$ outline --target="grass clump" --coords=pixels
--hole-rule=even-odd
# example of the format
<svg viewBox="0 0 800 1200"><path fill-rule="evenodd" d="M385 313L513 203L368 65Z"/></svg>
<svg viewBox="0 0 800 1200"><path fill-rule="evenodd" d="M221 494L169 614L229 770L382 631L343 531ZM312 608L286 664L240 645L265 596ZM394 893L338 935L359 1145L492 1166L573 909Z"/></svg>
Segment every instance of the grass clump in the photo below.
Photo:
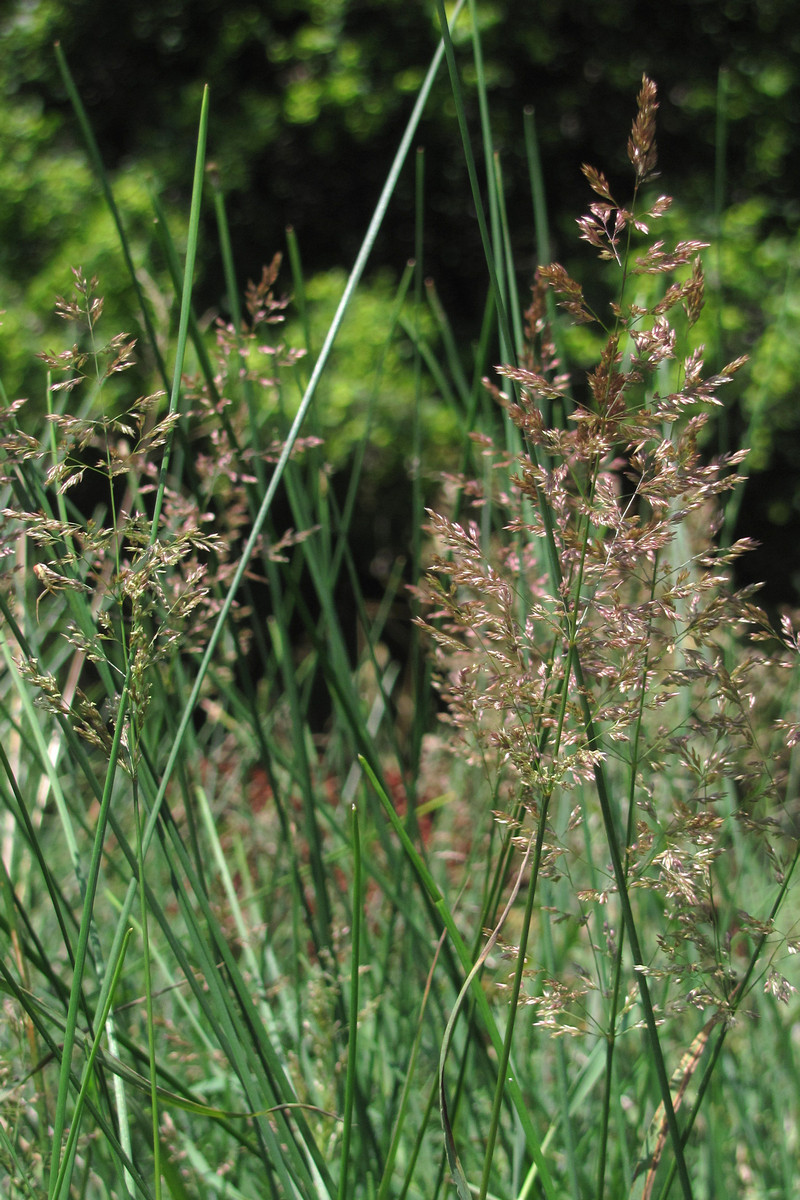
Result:
<svg viewBox="0 0 800 1200"><path fill-rule="evenodd" d="M679 338L698 322L704 301L698 242L636 244L670 204L667 197L641 202L655 168L655 87L645 78L628 148L636 185L629 209L617 204L602 172L583 167L596 199L579 223L582 237L617 271L619 284L606 321L558 263L538 270L521 362L499 368L508 390L491 389L520 436L514 455L482 436L479 449L491 466L488 482L464 479L462 494L477 513L489 508L493 527L431 513L431 529L441 549L424 594L438 618L425 624L438 647L441 683L453 732L491 781L504 844L486 915L491 945L504 935L500 907L506 877L526 896L522 924L505 948L516 964L506 984L511 1007L505 1049L509 1054L519 1005L538 1028L576 1039L572 1049L555 1051L566 1092L597 1041L605 1047L605 1078L594 1195L604 1195L614 1090L635 1070L624 1043L641 1045L660 1100L659 1134L637 1168L649 1196L664 1152L686 1196L694 1194L684 1148L726 1033L734 1026L755 981L785 1002L793 989L775 966L774 926L796 866L795 819L784 789L797 727L763 703L767 678L797 677L796 637L788 620L776 635L748 592L733 591L729 567L748 543L721 548L714 541L743 451L706 462L697 448L708 410L745 361L739 358L711 376L703 370L702 347L681 353ZM560 366L547 315L550 291L575 321L601 325L606 343L580 400ZM586 1130L578 1114L566 1134L574 1194L588 1194L590 1176L577 1150ZM499 1084L486 1146L480 1195L487 1195L503 1093ZM635 288L640 274L664 278L659 299L643 305ZM552 976L556 944L577 958L573 968ZM713 1045L698 1083L693 1080L707 1042ZM666 1064L687 1057L672 1086Z"/></svg>
<svg viewBox="0 0 800 1200"><path fill-rule="evenodd" d="M742 454L709 461L699 452L706 415L743 362L707 374L693 334L704 302L699 242L644 244L669 202L648 196L655 165L655 87L645 78L629 146L635 198L621 208L600 171L584 168L596 198L579 228L616 275L608 320L560 265L539 269L527 313L519 313L503 249L490 272L505 361L481 411L431 290L433 312L459 407L484 425L458 456L476 469L442 481L442 505L428 517L436 557L421 580L418 540L410 569L421 619L411 636L409 684L384 639L403 569L390 570L384 600L368 605L354 562L351 523L366 446L357 446L341 509L317 438L297 437L402 162L401 153L322 350L307 376L302 349L286 339L277 258L207 338L194 321L189 300L203 162L199 151L184 285L166 228L161 229L180 313L171 384L136 398L126 382L137 350L128 334L105 339L97 284L79 271L58 312L75 331L71 350L46 356L45 432L14 401L3 412L0 726L2 730L4 1074L0 1080L0 1164L11 1196L438 1197L593 1197L733 1194L742 1182L765 1198L792 1178L790 1121L779 1154L764 1155L765 1079L742 1068L742 1046L777 1066L768 1086L796 1113L795 1047L778 1007L794 990L784 956L798 947L784 920L796 859L797 637L788 618L777 632L729 577L745 545L717 537ZM599 326L605 347L584 386L560 365L554 296L574 319ZM426 630L447 711L439 727L429 719L419 624ZM419 377L430 355L423 327L393 313L391 324L410 333ZM506 240L500 192L493 192L492 237ZM323 734L314 711L320 688L328 700ZM421 488L412 488L412 521L421 525Z"/></svg>

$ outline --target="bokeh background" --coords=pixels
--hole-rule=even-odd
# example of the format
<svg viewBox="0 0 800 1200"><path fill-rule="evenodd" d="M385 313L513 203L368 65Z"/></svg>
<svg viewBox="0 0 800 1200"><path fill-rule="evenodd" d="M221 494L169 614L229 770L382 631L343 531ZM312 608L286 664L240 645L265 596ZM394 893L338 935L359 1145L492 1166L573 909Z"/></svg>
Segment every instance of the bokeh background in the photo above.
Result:
<svg viewBox="0 0 800 1200"><path fill-rule="evenodd" d="M352 264L437 41L436 5L428 0L115 0L6 0L0 12L0 306L0 372L9 396L43 394L42 370L33 354L62 334L51 317L56 294L68 292L73 265L98 274L112 314L134 312L114 233L56 65L52 43L60 41L89 116L126 223L148 303L164 329L173 321L153 227L151 192L161 197L178 237L186 219L202 87L211 85L210 153L224 192L241 286L285 246L286 225L296 230L319 339ZM589 202L581 162L598 165L627 200L625 141L643 71L656 80L660 92L659 151L663 190L675 197L679 234L708 240L709 317L704 331L711 368L746 352L751 364L727 395L729 409L714 430L720 448L746 443L752 450L735 530L762 543L741 565L741 581L764 580L763 600L780 607L800 605L800 408L798 404L800 293L800 8L790 0L676 0L670 5L614 0L579 5L562 0L482 0L476 4L491 100L493 137L502 164L521 292L544 251L536 244L522 112L533 109L544 174L551 253L583 279L592 268L573 224ZM484 309L487 283L447 74L443 67L418 132L425 151L424 270L434 281L468 363ZM371 344L379 345L394 285L414 249L414 163L407 163L345 336L328 398L335 461L347 459L349 392ZM389 396L375 430L374 494L385 515L405 508L403 414L413 391L401 348L388 370ZM229 313L211 204L206 205L196 306L208 319ZM480 133L467 19L456 30L477 151ZM384 520L366 558L402 552L403 522ZM430 385L427 411L433 429L437 420L435 388Z"/></svg>

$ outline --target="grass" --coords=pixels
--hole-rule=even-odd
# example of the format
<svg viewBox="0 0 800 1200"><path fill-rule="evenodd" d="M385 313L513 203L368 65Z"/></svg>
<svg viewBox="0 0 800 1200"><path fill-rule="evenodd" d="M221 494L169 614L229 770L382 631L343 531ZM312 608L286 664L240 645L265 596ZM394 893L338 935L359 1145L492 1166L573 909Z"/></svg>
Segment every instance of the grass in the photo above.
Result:
<svg viewBox="0 0 800 1200"><path fill-rule="evenodd" d="M646 240L667 207L652 194L656 89L644 80L629 144L635 199L620 208L600 171L584 169L596 197L580 231L608 268L609 316L557 264L538 271L530 306L520 303L476 33L471 47L480 92L484 179L474 156L443 6L442 38L330 329L318 352L282 340L286 306L278 258L247 289L241 314L221 192L210 178L234 321L204 334L190 307L204 173L207 96L202 106L188 243L180 255L154 196L163 255L174 284L177 336L165 364L154 324L138 317L146 345L104 331L100 286L78 269L57 310L69 325L68 350L44 354L42 398L3 411L0 757L3 816L0 1159L9 1197L438 1197L753 1197L792 1195L798 1119L794 993L798 644L790 621L775 629L728 577L739 546L723 522L741 456L711 461L700 450L708 414L742 363L704 372L696 335L704 291L698 245L687 239L669 249ZM470 370L423 270L424 162L417 156L417 265L403 276L385 341L407 337L418 402L409 416L411 560L392 569L378 604L364 596L353 532L366 465L369 422L343 488L334 485L312 423L336 345L440 64L446 57L487 261L487 315ZM465 433L447 466L425 463L420 396L429 371ZM566 317L595 325L604 348L587 384L559 362L570 337ZM548 234L532 117L524 128L540 239ZM299 246L287 244L301 330L310 330ZM387 629L408 612L406 656L393 660ZM69 89L110 205L113 198L74 89ZM153 363L152 394L138 396L136 357ZM426 292L441 354L424 333L419 311ZM429 683L434 672L441 694L438 720ZM495 335L504 366L492 373Z"/></svg>

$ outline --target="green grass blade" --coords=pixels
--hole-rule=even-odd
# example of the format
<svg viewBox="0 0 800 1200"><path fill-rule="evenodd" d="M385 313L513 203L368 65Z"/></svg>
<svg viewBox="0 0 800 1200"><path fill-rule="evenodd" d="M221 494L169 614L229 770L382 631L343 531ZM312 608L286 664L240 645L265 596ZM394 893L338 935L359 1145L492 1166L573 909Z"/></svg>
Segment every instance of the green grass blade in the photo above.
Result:
<svg viewBox="0 0 800 1200"><path fill-rule="evenodd" d="M80 927L75 954L75 963L62 1051L53 1136L53 1154L50 1185L48 1193L49 1200L60 1200L69 1192L69 1173L56 1190L63 1152L62 1141L70 1089L71 1059L76 1036L78 1012L81 1003L84 972L93 918L93 912L110 806L122 742L128 703L127 683L120 697L116 713L112 745L101 804L97 819L89 869L86 878Z"/></svg>
<svg viewBox="0 0 800 1200"><path fill-rule="evenodd" d="M61 1195L67 1173L73 1166L81 1117L91 1076L100 1048L116 990L121 974L132 930L128 929L119 951L119 955L111 970L111 982L106 999L96 1025L96 1032L89 1051L80 1090L76 1098L70 1128L54 1190L56 1197ZM156 1196L159 1191L157 1178Z"/></svg>
<svg viewBox="0 0 800 1200"><path fill-rule="evenodd" d="M508 309L510 314L513 334L515 359L519 359L523 349L524 338L523 333L523 320L519 297L516 285L512 242L506 209L503 179L499 154L494 156L494 189L496 196L497 217L499 236L498 255L503 258L507 285L506 290Z"/></svg>
<svg viewBox="0 0 800 1200"><path fill-rule="evenodd" d="M392 1184L392 1174L406 1121L412 1100L412 1087L424 1030L424 1018L430 995L435 971L443 939L447 934L443 929L428 973L421 1002L415 1037L405 1074L404 1083L391 1143L385 1160L381 1182L375 1200L389 1200L389 1190ZM419 1123L418 1145L434 1106L437 1089L435 1082L431 1088L428 1102L422 1119ZM412 1153L412 1161L407 1169L404 1190L409 1186L412 1178L414 1157Z"/></svg>
<svg viewBox="0 0 800 1200"><path fill-rule="evenodd" d="M344 315L365 267L381 225L442 59L444 50L441 44L435 54L415 104L365 237L295 418L290 429L250 532L198 669L194 685L183 710L169 757L163 770L160 787L143 836L143 845L145 854L153 834L160 807L179 758L182 742L197 705L204 681L235 598L273 502L301 427L309 409ZM122 914L125 920L133 900L132 888ZM454 21L462 6L463 0L454 11Z"/></svg>
<svg viewBox="0 0 800 1200"><path fill-rule="evenodd" d="M209 92L206 84L203 94L198 134L185 264L176 352L169 406L170 415L177 413L181 392L183 371L191 309L191 301L196 257L203 183L208 122ZM158 486L156 492L151 528L150 543L154 544L158 535L161 511L169 468L172 439L170 438L164 448Z"/></svg>
<svg viewBox="0 0 800 1200"><path fill-rule="evenodd" d="M361 960L361 929L364 898L361 859L361 840L357 808L354 803L352 810L353 864L353 914L351 934L352 946L349 1006L348 1045L345 1090L345 1103L338 1191L336 1200L345 1200L348 1195L348 1180L351 1136L358 1056L359 981Z"/></svg>
<svg viewBox="0 0 800 1200"><path fill-rule="evenodd" d="M479 116L489 212L489 229L491 233L492 257L504 303L507 299L507 288L513 276L507 276L505 259L502 250L502 237L499 206L500 199L496 185L495 170L495 153L479 24L477 0L469 0L469 7L471 26L471 39L476 88L478 98ZM511 351L511 346L501 348L501 355L507 356Z"/></svg>
<svg viewBox="0 0 800 1200"><path fill-rule="evenodd" d="M126 267L136 292L144 327L165 389L169 388L167 371L161 355L155 330L134 266L129 244L122 220L114 198L113 193L88 117L76 88L61 45L58 41L55 45L56 59L67 93L76 115L96 175L116 228Z"/></svg>
<svg viewBox="0 0 800 1200"><path fill-rule="evenodd" d="M533 207L534 226L536 245L536 261L539 266L549 264L552 260L552 256L544 179L535 121L535 110L530 106L524 109L524 139Z"/></svg>
<svg viewBox="0 0 800 1200"><path fill-rule="evenodd" d="M296 232L292 226L287 226L286 235L290 266L294 289L293 299L299 315L303 334L304 347L309 357L313 358L313 344L310 325L310 316L305 284L305 277L303 269L299 245Z"/></svg>
<svg viewBox="0 0 800 1200"><path fill-rule="evenodd" d="M242 328L242 315L239 290L237 282L232 247L223 191L217 170L209 164L208 171L217 225L218 238L226 290L226 297L230 311L232 324L238 334Z"/></svg>
<svg viewBox="0 0 800 1200"><path fill-rule="evenodd" d="M486 220L468 128L460 80L443 0L437 0L437 10L447 61L466 165L490 282L492 299L496 308L502 344L507 353L504 361L512 362L514 344L509 323L501 278L498 272L493 243Z"/></svg>
<svg viewBox="0 0 800 1200"><path fill-rule="evenodd" d="M155 217L155 229L175 295L180 300L183 294L183 283L178 254L170 230L167 215L159 198L154 189L150 189L149 194ZM199 328L194 310L190 306L188 332L205 384L214 403L218 403L219 395L214 376L214 370L203 335ZM221 415L226 424L226 431L233 435L224 409Z"/></svg>
<svg viewBox="0 0 800 1200"><path fill-rule="evenodd" d="M724 344L722 322L724 299L722 258L724 245L723 226L723 213L727 188L728 97L729 93L729 77L727 67L721 66L718 72L716 100L714 190L714 247L715 265L713 293L713 309L716 320L716 332L717 354L722 354ZM718 415L718 452L723 455L730 450L730 436L728 406L723 406ZM751 445L746 440L743 445Z"/></svg>
<svg viewBox="0 0 800 1200"><path fill-rule="evenodd" d="M424 861L411 841L389 798L367 760L361 756L361 765L380 800L385 813L401 842L421 884L434 904L468 976L468 981L490 1038L498 1055L503 1055L503 1042L479 979L471 955L458 930L450 909ZM507 1082L508 1092L526 1136L526 1143L538 1169L547 1200L556 1200L557 1192L531 1121L527 1106L523 1099L513 1064L509 1062Z"/></svg>

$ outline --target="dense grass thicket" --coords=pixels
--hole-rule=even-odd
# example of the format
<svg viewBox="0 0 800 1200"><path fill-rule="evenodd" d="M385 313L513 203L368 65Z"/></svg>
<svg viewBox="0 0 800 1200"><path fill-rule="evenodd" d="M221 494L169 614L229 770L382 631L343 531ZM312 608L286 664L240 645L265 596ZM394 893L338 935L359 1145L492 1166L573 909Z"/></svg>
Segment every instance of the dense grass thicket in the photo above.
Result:
<svg viewBox="0 0 800 1200"><path fill-rule="evenodd" d="M192 311L192 281L204 188L214 203L231 298L239 295L221 194L205 170L208 97L202 103L189 230L177 245L155 199L160 251L174 281L174 330L145 293L122 333L103 314L104 284L75 267L55 308L68 333L62 347L42 347L39 394L1 397L0 796L2 811L0 1171L8 1197L433 1198L782 1198L796 1194L800 1081L796 987L800 638L789 613L771 624L752 590L734 590L731 564L749 549L730 535L745 450L715 454L715 416L746 360L705 365L703 242L683 233L656 181L656 85L643 79L629 138L630 189L624 200L599 168L583 166L591 201L577 232L602 265L606 292L592 295L559 264L542 265L520 295L486 109L484 173L473 160L453 46L440 4L443 38L334 317L322 333L293 238L233 305L232 321L205 326ZM488 304L469 368L435 293L413 264L375 309L375 346L334 349L352 304L437 69L446 58L486 260ZM406 559L372 564L381 589L366 591L358 529L403 467L410 540ZM534 138L528 146L540 246L548 239ZM122 271L141 284L110 189ZM424 156L416 156L418 250L424 223Z"/></svg>

